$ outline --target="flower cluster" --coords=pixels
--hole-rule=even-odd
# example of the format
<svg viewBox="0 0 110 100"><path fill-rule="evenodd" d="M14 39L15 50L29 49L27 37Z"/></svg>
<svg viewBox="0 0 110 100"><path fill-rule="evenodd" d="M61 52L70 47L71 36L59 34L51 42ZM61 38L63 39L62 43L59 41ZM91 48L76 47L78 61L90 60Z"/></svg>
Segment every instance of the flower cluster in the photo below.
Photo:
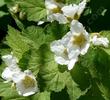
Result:
<svg viewBox="0 0 110 100"><path fill-rule="evenodd" d="M54 55L55 62L61 65L67 65L68 70L72 70L75 65L78 61L80 57L80 56L84 56L88 51L91 45L98 46L102 46L107 48L109 45L109 40L105 37L101 36L101 34L97 33L90 34L89 31L88 33L82 23L78 21L86 6L87 2L87 0L84 0L78 4L70 4L68 5L63 3L62 0L45 0L45 6L47 10L47 21L51 22L56 21L60 24L68 24L69 26L69 30L61 39L53 41L50 45L50 49ZM16 87L16 89L19 95L25 96L29 96L34 94L39 91L39 90L36 78L32 73L30 70L28 70L22 71L19 66L18 64L19 62L17 58L12 55L14 54L10 54L2 56L2 60L4 61L6 66L7 66L2 73L1 77L5 80L5 83L10 82L12 83L12 86ZM10 11L18 15L19 14L20 19L23 19L25 17L25 13L24 12L20 12L19 7L19 5L15 5L14 7L10 8ZM37 25L41 25L45 22L43 21L38 21ZM31 43L30 40L29 43ZM40 44L39 48L41 46Z"/></svg>
<svg viewBox="0 0 110 100"><path fill-rule="evenodd" d="M87 52L90 46L90 42L91 43L94 45L101 45L105 47L108 47L109 41L108 39L103 37L96 34L94 36L90 36L90 34L86 31L84 27L78 20L86 5L86 0L84 0L78 5L75 4L65 5L60 2L58 2L55 0L45 0L45 4L47 9L47 20L51 22L55 20L59 22L59 24L65 24L69 22L70 24L70 30L62 39L53 41L51 44L51 50L54 54L55 52L55 60L58 64L63 65L67 65L69 71L70 70L74 67L74 66L76 62L77 62L80 55L85 55Z"/></svg>
<svg viewBox="0 0 110 100"><path fill-rule="evenodd" d="M55 20L59 22L61 24L65 24L71 22L72 20L76 20L79 19L80 16L85 8L86 4L86 0L84 0L78 5L75 4L65 5L61 2L56 0L45 0L45 4L47 9L47 20L51 22Z"/></svg>
<svg viewBox="0 0 110 100"><path fill-rule="evenodd" d="M78 61L78 56L80 55L84 55L87 51L90 45L89 36L88 32L86 31L81 23L76 20L73 20L71 24L71 27L69 32L60 40L55 41L51 43L51 49L53 53L54 51L55 55L55 61L59 64L64 65L68 65L68 69L71 70L76 62Z"/></svg>
<svg viewBox="0 0 110 100"><path fill-rule="evenodd" d="M10 81L14 82L12 84L14 83L14 85L16 88L19 94L20 95L24 96L28 96L33 94L37 92L38 92L38 88L36 79L35 77L30 70L25 70L24 72L22 71L21 70L17 64L18 63L17 58L12 55L13 54L10 54L2 56L2 60L4 61L7 66L2 73L2 78L7 81L4 82L8 82Z"/></svg>

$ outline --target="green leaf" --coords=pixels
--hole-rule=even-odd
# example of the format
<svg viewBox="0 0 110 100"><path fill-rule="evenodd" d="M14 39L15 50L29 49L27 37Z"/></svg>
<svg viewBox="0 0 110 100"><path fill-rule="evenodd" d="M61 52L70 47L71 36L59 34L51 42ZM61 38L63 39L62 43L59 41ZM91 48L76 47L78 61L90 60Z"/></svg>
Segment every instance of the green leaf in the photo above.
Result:
<svg viewBox="0 0 110 100"><path fill-rule="evenodd" d="M49 90L57 92L62 91L60 90L64 89L66 80L68 76L68 72L64 71L66 72L60 72L58 68L58 64L54 61L54 57L52 53L50 51L48 47L49 46L43 45L40 49L41 53L43 53L42 55L43 59L41 63L43 64L41 65L39 74L40 74L42 80L44 80L45 88L47 90Z"/></svg>
<svg viewBox="0 0 110 100"><path fill-rule="evenodd" d="M4 97L8 98L19 97L19 95L17 93L16 89L12 88L11 89L11 84L10 83L6 83L0 82L0 97Z"/></svg>
<svg viewBox="0 0 110 100"><path fill-rule="evenodd" d="M23 29L22 35L26 37L27 41L25 41L34 47L34 48L39 49L40 46L45 43L45 36L43 28L32 26L30 27L29 27L24 30Z"/></svg>
<svg viewBox="0 0 110 100"><path fill-rule="evenodd" d="M68 74L68 78L66 80L66 84L68 95L69 93L70 100L77 100L80 96L85 95L89 88L90 90L90 87L88 87L85 91L81 91L81 90L78 86L77 84L72 78L70 74Z"/></svg>
<svg viewBox="0 0 110 100"><path fill-rule="evenodd" d="M67 25L59 24L58 22L54 22L49 24L45 27L45 33L47 37L46 38L46 42L49 43L55 40L60 39L69 31L69 26Z"/></svg>
<svg viewBox="0 0 110 100"><path fill-rule="evenodd" d="M10 26L9 25L8 35L6 39L7 39L8 44L12 49L12 50L16 57L20 60L22 57L22 56L25 52L29 50L29 46L27 44L24 40L24 39L20 34L20 32L16 30Z"/></svg>
<svg viewBox="0 0 110 100"><path fill-rule="evenodd" d="M5 5L5 4L4 0L0 0L0 7L4 5Z"/></svg>
<svg viewBox="0 0 110 100"><path fill-rule="evenodd" d="M79 62L76 63L74 67L71 71L72 72L70 72L72 77L74 80L79 86L82 90L83 90L89 87L90 85L91 87L91 78L87 69L88 68L84 68L82 65L81 67L80 60L79 58Z"/></svg>
<svg viewBox="0 0 110 100"><path fill-rule="evenodd" d="M31 99L29 98L31 97L24 97L19 95L16 89L17 88L10 86L13 84L9 83L4 83L2 82L4 81L0 82L0 96L2 99L3 100L33 100Z"/></svg>
<svg viewBox="0 0 110 100"><path fill-rule="evenodd" d="M41 59L39 52L37 50L33 49L31 50L30 50L24 53L22 58L19 62L19 65L22 70L30 69L36 77L38 73L39 72L39 68L41 65L40 66L41 62L41 61L40 57Z"/></svg>
<svg viewBox="0 0 110 100"><path fill-rule="evenodd" d="M38 93L32 97L32 100L50 100L50 92L44 91L45 92Z"/></svg>
<svg viewBox="0 0 110 100"><path fill-rule="evenodd" d="M25 0L18 0L17 3L20 4L21 10L26 12L27 14L27 19L30 21L38 21L46 16L46 11L45 7L44 0L39 0L41 1L37 0L30 0L32 1L28 0L24 1Z"/></svg>
<svg viewBox="0 0 110 100"><path fill-rule="evenodd" d="M1 11L0 12L0 17L3 17L4 15L8 15L8 13Z"/></svg>
<svg viewBox="0 0 110 100"><path fill-rule="evenodd" d="M109 64L110 60L110 56L101 48L103 47L98 47L94 48L90 48L87 54L82 58L81 57L81 62L82 66L88 69L92 78L92 80L98 87L98 88L102 94L101 93L102 97L107 98L109 98L106 100L109 100L110 99L109 94L108 96L110 89L110 85L109 87L110 81L109 77L110 73L110 67L109 69L110 62ZM92 91L95 92L97 91Z"/></svg>
<svg viewBox="0 0 110 100"><path fill-rule="evenodd" d="M97 87L98 86L100 91L102 92L102 96L103 96L105 100L109 100L110 98L110 94L109 96L110 90L108 89L109 88L105 86L101 83L97 83Z"/></svg>
<svg viewBox="0 0 110 100"><path fill-rule="evenodd" d="M86 55L85 56L81 56L83 57L79 59L81 59L81 64L82 66L87 68L92 76L92 78L97 78L98 77L97 74L97 69L96 71L94 60L96 56L96 51L95 50L97 49L93 48L89 48L89 49Z"/></svg>

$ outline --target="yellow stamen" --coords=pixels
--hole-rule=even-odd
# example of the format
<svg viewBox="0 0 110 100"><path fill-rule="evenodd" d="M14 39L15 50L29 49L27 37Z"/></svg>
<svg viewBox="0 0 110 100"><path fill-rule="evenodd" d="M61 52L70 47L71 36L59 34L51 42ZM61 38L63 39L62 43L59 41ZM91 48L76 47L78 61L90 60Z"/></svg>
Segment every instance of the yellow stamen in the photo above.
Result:
<svg viewBox="0 0 110 100"><path fill-rule="evenodd" d="M80 16L76 13L77 14L75 14L73 19L78 20Z"/></svg>
<svg viewBox="0 0 110 100"><path fill-rule="evenodd" d="M12 83L11 87L12 89L16 89L16 83Z"/></svg>
<svg viewBox="0 0 110 100"><path fill-rule="evenodd" d="M67 49L65 47L64 52L65 53L63 54L68 55Z"/></svg>
<svg viewBox="0 0 110 100"><path fill-rule="evenodd" d="M25 79L23 80L22 81L25 88L34 87L35 85L35 80L28 76L25 76Z"/></svg>
<svg viewBox="0 0 110 100"><path fill-rule="evenodd" d="M87 40L86 40L85 36L81 33L79 35L75 35L73 38L73 42L72 40L73 44L80 46L83 46Z"/></svg>
<svg viewBox="0 0 110 100"><path fill-rule="evenodd" d="M79 15L76 13L73 18L71 17L67 17L68 21L70 21L71 22L74 18L74 20L78 20L79 19Z"/></svg>
<svg viewBox="0 0 110 100"><path fill-rule="evenodd" d="M70 17L67 17L68 21L72 22L70 21L74 20Z"/></svg>
<svg viewBox="0 0 110 100"><path fill-rule="evenodd" d="M52 12L55 13L62 13L61 8L59 7L52 9Z"/></svg>

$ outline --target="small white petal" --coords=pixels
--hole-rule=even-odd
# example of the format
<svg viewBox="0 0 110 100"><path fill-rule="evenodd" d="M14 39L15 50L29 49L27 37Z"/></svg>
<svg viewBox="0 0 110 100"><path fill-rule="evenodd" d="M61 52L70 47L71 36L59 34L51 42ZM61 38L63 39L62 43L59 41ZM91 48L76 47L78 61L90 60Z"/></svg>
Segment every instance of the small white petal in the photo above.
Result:
<svg viewBox="0 0 110 100"><path fill-rule="evenodd" d="M12 75L12 79L14 83L16 83L23 79L24 76L25 78L25 73L21 72L20 73L16 73Z"/></svg>
<svg viewBox="0 0 110 100"><path fill-rule="evenodd" d="M52 22L55 20L53 14L51 14L47 16L47 21Z"/></svg>
<svg viewBox="0 0 110 100"><path fill-rule="evenodd" d="M81 47L81 55L85 55L87 52L90 46L90 43L88 41L82 49Z"/></svg>
<svg viewBox="0 0 110 100"><path fill-rule="evenodd" d="M75 47L77 48L73 47L69 47L69 54L68 55L69 59L73 59L77 58L80 54L80 52L79 48Z"/></svg>
<svg viewBox="0 0 110 100"><path fill-rule="evenodd" d="M47 9L50 9L57 8L57 4L52 0L45 0L45 5Z"/></svg>
<svg viewBox="0 0 110 100"><path fill-rule="evenodd" d="M11 81L12 79L12 73L13 75L12 71L9 71L11 70L7 67L8 68L5 68L1 76L2 76L2 78L8 81Z"/></svg>
<svg viewBox="0 0 110 100"><path fill-rule="evenodd" d="M6 67L2 73L2 78L6 80L7 81L12 81L12 78L13 74L21 72L20 71L20 69L19 68L11 69L10 67Z"/></svg>
<svg viewBox="0 0 110 100"><path fill-rule="evenodd" d="M71 37L72 37L73 34L69 31L62 39L62 41L61 41L64 46L66 47L67 46L69 42Z"/></svg>
<svg viewBox="0 0 110 100"><path fill-rule="evenodd" d="M58 64L63 65L67 65L69 63L69 59L64 59L64 58L60 56L56 56L55 54L55 60Z"/></svg>
<svg viewBox="0 0 110 100"><path fill-rule="evenodd" d="M68 21L66 17L62 14L58 13L54 14L53 14L49 16L48 16L47 20L51 22L55 20L59 22L59 24L64 24L68 23Z"/></svg>
<svg viewBox="0 0 110 100"><path fill-rule="evenodd" d="M68 65L68 70L71 70L74 66L77 61L78 61L78 57L77 57L74 59L70 60L69 64Z"/></svg>
<svg viewBox="0 0 110 100"><path fill-rule="evenodd" d="M88 1L84 0L79 4L78 9L78 15L80 16L84 10L86 6L87 2Z"/></svg>
<svg viewBox="0 0 110 100"><path fill-rule="evenodd" d="M78 8L78 6L74 4L73 6L72 4L67 6L62 7L62 9L60 10L62 10L64 15L67 17L74 18L74 16L77 12Z"/></svg>
<svg viewBox="0 0 110 100"><path fill-rule="evenodd" d="M64 45L61 43L61 40L59 40L57 41L52 42L50 48L51 46L51 51L55 53L56 55L60 55L60 57L65 49Z"/></svg>
<svg viewBox="0 0 110 100"><path fill-rule="evenodd" d="M45 21L38 21L37 25L42 25L44 22Z"/></svg>
<svg viewBox="0 0 110 100"><path fill-rule="evenodd" d="M99 39L96 35L94 36L93 37L91 40L94 45L103 45L104 47L108 47L109 45L109 40L108 39L103 37L99 37Z"/></svg>
<svg viewBox="0 0 110 100"><path fill-rule="evenodd" d="M64 24L68 23L68 20L67 19L63 14L57 13L58 14L54 14L54 16L55 20L59 22L59 24Z"/></svg>
<svg viewBox="0 0 110 100"><path fill-rule="evenodd" d="M13 64L13 65L16 64L17 64L17 58L15 57L12 56L14 55L9 54L7 55L2 56L2 60L4 61L7 66L9 66Z"/></svg>
<svg viewBox="0 0 110 100"><path fill-rule="evenodd" d="M70 29L72 33L84 33L85 30L84 29L83 25L79 22L77 20L73 20L71 23L71 28Z"/></svg>
<svg viewBox="0 0 110 100"><path fill-rule="evenodd" d="M31 70L25 70L24 73L28 75L32 75L32 74Z"/></svg>

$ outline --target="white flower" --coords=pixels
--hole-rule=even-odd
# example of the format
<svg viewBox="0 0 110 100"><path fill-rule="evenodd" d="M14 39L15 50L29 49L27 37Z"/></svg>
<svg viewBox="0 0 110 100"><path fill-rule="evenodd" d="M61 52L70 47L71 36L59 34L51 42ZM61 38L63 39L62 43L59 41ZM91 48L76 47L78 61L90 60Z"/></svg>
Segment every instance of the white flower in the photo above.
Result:
<svg viewBox="0 0 110 100"><path fill-rule="evenodd" d="M63 15L61 9L63 5L64 4L60 3L56 0L45 0L45 4L47 11L47 20L51 22L55 21L55 20L59 22L60 24L64 24L68 22L67 18Z"/></svg>
<svg viewBox="0 0 110 100"><path fill-rule="evenodd" d="M66 39L62 40L64 39L56 41L55 41L51 43L51 51L55 53L55 61L59 64L63 65L67 65L68 66L68 70L71 70L74 66L78 59L79 51L75 50L73 51L75 52L69 52L68 47L67 49L68 40L64 40Z"/></svg>
<svg viewBox="0 0 110 100"><path fill-rule="evenodd" d="M91 39L91 41L94 45L99 46L97 45L107 47L109 46L109 40L106 38L102 36L99 35L101 34L95 34Z"/></svg>
<svg viewBox="0 0 110 100"><path fill-rule="evenodd" d="M72 50L76 49L79 50L81 55L82 55L86 54L90 45L90 40L88 32L87 32L81 23L76 20L73 20L71 24L70 33L69 31L68 35L70 39L70 42L68 43L68 47L72 49Z"/></svg>
<svg viewBox="0 0 110 100"><path fill-rule="evenodd" d="M68 70L71 70L74 66L77 61L78 61L78 57L80 54L83 55L86 53L87 53L87 51L90 45L89 39L89 35L86 31L81 23L76 20L73 20L71 24L70 32L69 32L60 40L55 41L51 43L51 51L55 53L55 61L59 64L63 65L67 65L68 66Z"/></svg>
<svg viewBox="0 0 110 100"><path fill-rule="evenodd" d="M72 6L72 4L62 7L62 9L60 9L64 12L63 13L67 18L67 19L71 21L71 20L75 19L75 20L79 19L80 16L85 8L86 4L86 0L83 0L79 5L73 4Z"/></svg>
<svg viewBox="0 0 110 100"><path fill-rule="evenodd" d="M26 71L20 73L14 74L13 75L13 81L16 85L16 88L19 94L20 95L24 96L28 96L36 93L37 91L38 93L38 89L37 82L34 75L32 74L30 70L26 70Z"/></svg>
<svg viewBox="0 0 110 100"><path fill-rule="evenodd" d="M21 71L17 64L18 61L17 58L10 54L11 55L6 55L2 56L2 60L4 61L7 66L2 73L2 75L1 75L3 79L5 79L8 83L8 81L12 81L12 75L16 73L19 73Z"/></svg>

